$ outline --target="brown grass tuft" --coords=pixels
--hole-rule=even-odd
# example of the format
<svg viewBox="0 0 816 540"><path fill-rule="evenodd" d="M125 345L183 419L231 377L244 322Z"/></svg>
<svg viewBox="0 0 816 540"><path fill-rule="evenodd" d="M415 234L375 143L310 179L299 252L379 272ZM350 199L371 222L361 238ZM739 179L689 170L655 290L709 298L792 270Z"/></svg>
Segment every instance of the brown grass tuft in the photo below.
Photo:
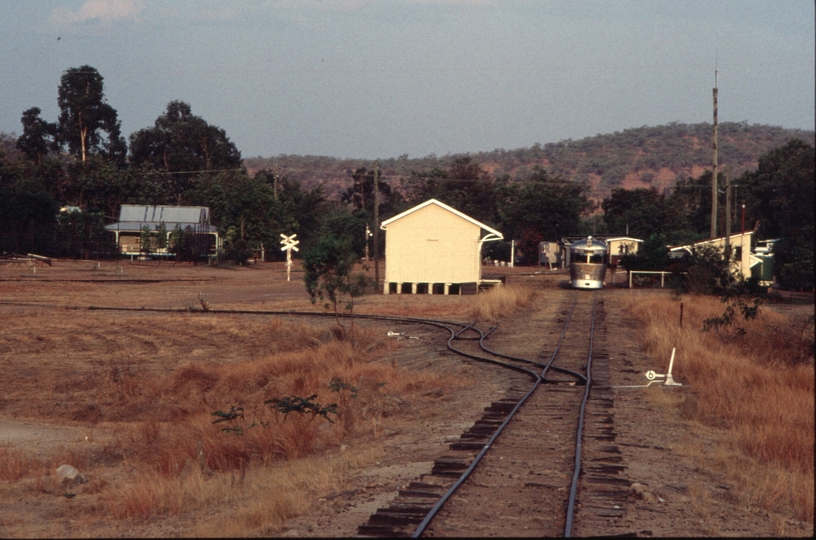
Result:
<svg viewBox="0 0 816 540"><path fill-rule="evenodd" d="M0 447L0 480L11 482L16 482L22 478L36 474L42 474L43 466L39 461L24 453L12 447Z"/></svg>
<svg viewBox="0 0 816 540"><path fill-rule="evenodd" d="M479 295L470 313L472 317L484 321L494 321L510 314L518 309L528 307L531 303L534 292L531 288L522 285L514 284L504 286L498 286L494 287L487 292Z"/></svg>

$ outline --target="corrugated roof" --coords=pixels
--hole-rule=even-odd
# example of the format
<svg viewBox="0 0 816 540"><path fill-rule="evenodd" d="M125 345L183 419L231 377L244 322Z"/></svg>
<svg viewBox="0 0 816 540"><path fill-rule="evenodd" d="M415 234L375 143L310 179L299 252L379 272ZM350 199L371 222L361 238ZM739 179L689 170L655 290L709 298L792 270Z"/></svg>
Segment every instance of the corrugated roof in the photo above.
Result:
<svg viewBox="0 0 816 540"><path fill-rule="evenodd" d="M157 226L160 222L125 221L106 225L105 229L110 231L129 232L140 232L145 225L149 226L151 230L156 230ZM164 221L165 228L168 232L172 232L177 225L183 230L190 226L195 232L204 233L215 233L219 230L215 226L207 224L190 223L182 222L170 222Z"/></svg>
<svg viewBox="0 0 816 540"><path fill-rule="evenodd" d="M167 223L179 223L194 224L199 223L203 224L209 222L209 207L189 206L145 205L122 205L120 209L120 222Z"/></svg>
<svg viewBox="0 0 816 540"><path fill-rule="evenodd" d="M172 231L177 225L184 229L189 226L200 232L217 232L217 228L209 224L209 208L198 206L139 205L122 205L120 209L120 221L106 226L106 230L117 231L139 231L146 225L155 230L159 223L164 223L168 231Z"/></svg>
<svg viewBox="0 0 816 540"><path fill-rule="evenodd" d="M724 242L726 236L721 236L696 242L691 244L672 246L667 246L670 251L679 251L683 250L688 251L693 247L709 244L714 244L718 242ZM749 236L753 235L754 231L745 231L731 234L728 239L733 239L740 238L745 235Z"/></svg>

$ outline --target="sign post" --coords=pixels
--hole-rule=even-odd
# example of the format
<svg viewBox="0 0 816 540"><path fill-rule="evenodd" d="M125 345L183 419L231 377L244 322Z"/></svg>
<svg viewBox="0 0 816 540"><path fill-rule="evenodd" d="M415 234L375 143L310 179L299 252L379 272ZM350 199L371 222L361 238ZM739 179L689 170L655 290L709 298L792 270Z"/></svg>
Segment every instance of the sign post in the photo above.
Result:
<svg viewBox="0 0 816 540"><path fill-rule="evenodd" d="M287 281L290 281L290 275L292 263L291 254L291 250L298 251L300 250L296 247L300 240L295 240L296 234L289 236L283 234L279 234L282 238L281 243L282 245L281 250L287 252L287 260L286 264L287 270Z"/></svg>

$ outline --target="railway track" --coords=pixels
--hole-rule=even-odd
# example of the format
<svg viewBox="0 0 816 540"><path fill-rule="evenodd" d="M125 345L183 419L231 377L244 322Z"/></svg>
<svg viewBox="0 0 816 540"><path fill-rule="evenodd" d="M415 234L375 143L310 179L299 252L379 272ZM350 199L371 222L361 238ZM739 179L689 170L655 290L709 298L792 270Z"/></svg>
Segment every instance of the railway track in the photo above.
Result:
<svg viewBox="0 0 816 540"><path fill-rule="evenodd" d="M450 333L449 349L474 360L485 361L519 372L518 380L507 390L505 397L486 408L482 417L449 448L450 452L435 461L432 472L407 486L387 508L381 508L357 531L360 536L571 536L576 509L602 518L621 515L627 482L617 475L625 469L615 446L609 388L590 398L585 374L593 359L601 360L601 387L608 386L608 369L603 361L609 356L596 342L595 327L603 328L603 301L597 302L595 296L573 295L573 303L552 325L563 324L558 339L550 339L537 359L522 359L491 349L485 343L496 330L492 328L484 332L471 326ZM582 477L580 450L585 437L592 441L592 460ZM590 504L578 507L575 503L582 478L591 481L579 491ZM578 435L586 420L587 431L583 438ZM590 414L584 416L588 403Z"/></svg>

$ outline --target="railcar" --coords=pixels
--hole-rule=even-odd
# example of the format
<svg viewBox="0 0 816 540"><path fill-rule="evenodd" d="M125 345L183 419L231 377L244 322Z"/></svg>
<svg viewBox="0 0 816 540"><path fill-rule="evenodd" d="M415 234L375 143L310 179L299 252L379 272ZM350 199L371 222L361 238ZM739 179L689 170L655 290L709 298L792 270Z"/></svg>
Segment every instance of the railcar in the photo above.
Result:
<svg viewBox="0 0 816 540"><path fill-rule="evenodd" d="M571 287L578 289L602 289L604 283L608 253L608 246L605 241L588 236L587 238L575 241L569 247L569 251Z"/></svg>

